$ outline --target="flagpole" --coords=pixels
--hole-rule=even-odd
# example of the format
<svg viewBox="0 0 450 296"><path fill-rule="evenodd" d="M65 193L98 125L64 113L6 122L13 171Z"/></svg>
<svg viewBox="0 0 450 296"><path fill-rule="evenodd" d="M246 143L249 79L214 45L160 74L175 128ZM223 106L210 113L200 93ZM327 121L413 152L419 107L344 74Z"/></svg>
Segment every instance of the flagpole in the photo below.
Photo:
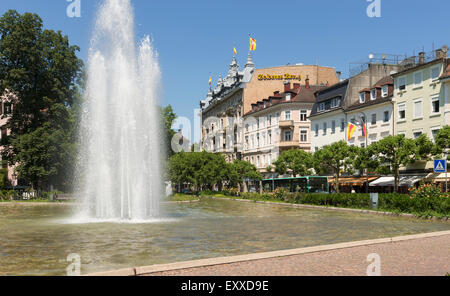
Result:
<svg viewBox="0 0 450 296"><path fill-rule="evenodd" d="M367 118L366 114L363 111L358 112L364 116L364 121L360 120L363 122L363 126L362 127L365 135L365 149L369 148L368 147L368 133ZM366 171L366 193L369 193L369 169L367 166ZM365 128L365 132L364 130Z"/></svg>

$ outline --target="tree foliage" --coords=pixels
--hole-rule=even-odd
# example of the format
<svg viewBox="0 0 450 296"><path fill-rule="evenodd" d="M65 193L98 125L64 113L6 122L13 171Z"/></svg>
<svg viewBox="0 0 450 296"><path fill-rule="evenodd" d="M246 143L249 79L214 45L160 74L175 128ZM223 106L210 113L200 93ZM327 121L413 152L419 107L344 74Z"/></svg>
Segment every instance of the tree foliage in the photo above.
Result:
<svg viewBox="0 0 450 296"><path fill-rule="evenodd" d="M77 83L81 75L83 63L75 54L80 48L69 44L68 36L63 36L60 31L45 30L41 19L37 14L26 13L22 15L11 9L0 18L0 94L12 93L9 98L14 108L6 126L12 131L5 143L2 155L10 164L18 164L17 172L20 178L29 182L35 186L49 184L63 187L68 186L70 171L74 165L76 152L76 114L81 96Z"/></svg>
<svg viewBox="0 0 450 296"><path fill-rule="evenodd" d="M223 182L231 186L241 184L247 178L255 180L260 180L261 176L255 167L249 163L244 161L236 160L232 163L227 163L223 155L219 154L209 153L205 151L201 152L186 152L182 151L173 155L169 160L168 168L170 179L174 184L191 184L198 190L202 190L206 188L211 188L215 185L222 186Z"/></svg>
<svg viewBox="0 0 450 296"><path fill-rule="evenodd" d="M297 149L293 149L295 150L290 150L283 152L279 158L274 162L275 170L278 174L283 175L290 171L294 177L301 176L306 176L312 174L313 162L313 155L310 153L303 150Z"/></svg>
<svg viewBox="0 0 450 296"><path fill-rule="evenodd" d="M327 146L326 146L314 153L314 166L316 173L323 174L332 172L335 176L336 191L339 193L339 178L342 173L352 174L354 169L353 164L354 158L356 154L356 147L350 146L344 141L339 141Z"/></svg>

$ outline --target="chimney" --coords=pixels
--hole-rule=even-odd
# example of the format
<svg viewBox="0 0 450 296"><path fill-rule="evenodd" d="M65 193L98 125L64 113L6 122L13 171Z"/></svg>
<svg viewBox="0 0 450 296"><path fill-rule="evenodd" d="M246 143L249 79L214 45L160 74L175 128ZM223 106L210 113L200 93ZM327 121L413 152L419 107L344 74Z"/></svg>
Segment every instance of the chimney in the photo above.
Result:
<svg viewBox="0 0 450 296"><path fill-rule="evenodd" d="M419 55L419 64L425 64L425 52L420 52Z"/></svg>
<svg viewBox="0 0 450 296"><path fill-rule="evenodd" d="M286 81L284 83L284 92L287 92L291 90L291 86L290 82Z"/></svg>
<svg viewBox="0 0 450 296"><path fill-rule="evenodd" d="M300 83L294 83L293 86L294 90L296 90L300 88L301 88L301 87Z"/></svg>
<svg viewBox="0 0 450 296"><path fill-rule="evenodd" d="M310 81L308 75L305 81L305 88L309 90L310 88Z"/></svg>
<svg viewBox="0 0 450 296"><path fill-rule="evenodd" d="M279 91L274 91L274 94L275 96L279 94L281 92Z"/></svg>
<svg viewBox="0 0 450 296"><path fill-rule="evenodd" d="M339 83L341 81L341 77L342 73L341 71L337 71L336 73L338 81Z"/></svg>
<svg viewBox="0 0 450 296"><path fill-rule="evenodd" d="M446 56L446 52L445 54L442 48L437 50L436 51L436 59L441 59L445 57Z"/></svg>

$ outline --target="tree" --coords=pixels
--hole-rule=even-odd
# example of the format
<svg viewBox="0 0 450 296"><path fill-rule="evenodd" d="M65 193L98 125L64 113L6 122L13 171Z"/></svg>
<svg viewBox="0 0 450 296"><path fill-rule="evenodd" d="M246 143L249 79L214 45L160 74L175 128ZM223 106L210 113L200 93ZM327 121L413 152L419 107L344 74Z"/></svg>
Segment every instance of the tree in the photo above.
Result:
<svg viewBox="0 0 450 296"><path fill-rule="evenodd" d="M371 146L363 148L361 147L355 147L355 156L353 164L354 168L363 172L366 171L366 176L367 180L366 185L366 192L368 193L369 184L368 183L368 177L370 172L372 172L376 171L379 166L379 162L378 161L374 156L374 149L373 145L369 145Z"/></svg>
<svg viewBox="0 0 450 296"><path fill-rule="evenodd" d="M303 176L311 175L312 173L311 169L313 166L313 158L312 154L303 150L299 149L292 149L294 150L289 150L282 153L278 160L274 162L276 172L282 175L286 174L288 172L292 173L293 177L297 177L298 175Z"/></svg>
<svg viewBox="0 0 450 296"><path fill-rule="evenodd" d="M3 143L2 157L11 165L18 164L17 170L20 178L25 179L35 186L39 184L51 184L66 187L71 179L69 171L74 167L76 146L76 115L80 97L80 91L77 85L80 81L83 63L75 54L80 49L76 46L71 46L67 36L63 36L60 31L44 30L42 21L38 15L29 13L22 15L11 9L0 18L0 94L11 93L10 98L13 105L11 116L8 121L7 126L11 131L10 135Z"/></svg>
<svg viewBox="0 0 450 296"><path fill-rule="evenodd" d="M169 105L163 108L160 108L160 111L162 118L164 130L164 138L166 149L166 155L169 159L174 153L171 146L171 142L173 137L176 133L172 128L173 122L176 120L177 116L174 112L172 107L173 106Z"/></svg>
<svg viewBox="0 0 450 296"><path fill-rule="evenodd" d="M237 181L238 179L239 184L241 184L244 192L248 192L245 180L247 179L254 180L262 180L262 176L254 165L248 162L240 160L235 160L232 167L237 176Z"/></svg>
<svg viewBox="0 0 450 296"><path fill-rule="evenodd" d="M392 174L394 175L394 191L397 192L399 183L399 171L401 166L406 166L415 162L416 160L416 144L414 140L405 138L404 134L395 136L389 136L376 143L372 144L375 157L379 162L381 166L378 170L380 172Z"/></svg>
<svg viewBox="0 0 450 296"><path fill-rule="evenodd" d="M450 148L450 126L445 126L438 132L435 138L435 145L436 143L435 150L435 154L438 155L448 151ZM450 154L447 154L447 160L450 160Z"/></svg>
<svg viewBox="0 0 450 296"><path fill-rule="evenodd" d="M324 147L316 152L315 151L314 158L314 167L317 173L325 173L332 172L335 176L336 192L339 193L339 180L341 173L353 173L353 163L354 157L356 153L356 147L350 146L349 147L345 141L340 141Z"/></svg>

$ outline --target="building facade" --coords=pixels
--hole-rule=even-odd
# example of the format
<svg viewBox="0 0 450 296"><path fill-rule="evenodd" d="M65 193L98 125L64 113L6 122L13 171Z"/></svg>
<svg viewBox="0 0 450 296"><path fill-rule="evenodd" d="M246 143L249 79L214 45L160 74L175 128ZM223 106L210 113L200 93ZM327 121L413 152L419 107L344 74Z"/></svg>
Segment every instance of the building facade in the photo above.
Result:
<svg viewBox="0 0 450 296"><path fill-rule="evenodd" d="M201 139L202 148L207 151L224 154L227 160L241 159L245 152L244 141L244 124L243 115L252 111L252 105L272 95L276 92L284 92L283 82L294 83L299 83L309 77L311 85L323 85L336 83L338 78L334 68L327 67L304 65L284 66L261 69L256 69L250 54L244 68L241 72L234 56L226 78L219 78L216 86L208 92L207 98L200 102L202 130Z"/></svg>
<svg viewBox="0 0 450 296"><path fill-rule="evenodd" d="M358 102L347 108L346 113L348 120L353 123L361 122L361 121L365 122L367 131L367 138L364 134L362 127L359 127L351 139L347 139L349 145L364 147L368 146L385 138L390 135L393 135L394 122L393 121L393 105L392 101L394 90L394 84L391 76L383 78L370 88L367 88L360 91L360 99Z"/></svg>
<svg viewBox="0 0 450 296"><path fill-rule="evenodd" d="M440 49L436 53L436 58L429 62L425 62L425 59L420 57L425 53L420 53L418 65L393 75L395 83L394 104L395 121L394 130L395 135L403 134L408 138L416 138L425 133L430 139L434 139L438 131L448 123L446 110L450 109L446 92L448 89L448 84L441 78L448 64L447 50Z"/></svg>
<svg viewBox="0 0 450 296"><path fill-rule="evenodd" d="M244 115L244 148L243 159L255 165L263 175L271 174L265 169L269 166L276 160L283 151L294 149L302 149L306 151L311 151L311 127L309 119L310 114L315 101L315 92L326 87L309 85L309 78L307 78L304 85L297 83L284 83L284 92L275 91L272 96L253 104L251 111Z"/></svg>
<svg viewBox="0 0 450 296"><path fill-rule="evenodd" d="M316 101L311 114L311 124L313 136L312 139L312 150L316 151L327 145L340 141L347 141L348 123L353 119L355 122L359 116L353 116L356 118L349 118L347 112L350 107L355 108L361 100L361 91L367 89L377 88L377 83L394 72L398 71L400 66L396 64L381 64L369 63L366 70L344 81L320 91L316 95ZM356 139L353 142L358 144L360 139Z"/></svg>
<svg viewBox="0 0 450 296"><path fill-rule="evenodd" d="M12 92L6 91L0 98L0 128L1 132L0 137L1 146L0 147L0 151L3 151L3 142L6 137L10 135L11 131L7 126L9 120L12 115L13 110L14 106L14 101L16 97ZM18 186L18 181L17 176L15 173L15 166L10 166L5 162L2 161L2 168L8 169L8 179L12 186Z"/></svg>

